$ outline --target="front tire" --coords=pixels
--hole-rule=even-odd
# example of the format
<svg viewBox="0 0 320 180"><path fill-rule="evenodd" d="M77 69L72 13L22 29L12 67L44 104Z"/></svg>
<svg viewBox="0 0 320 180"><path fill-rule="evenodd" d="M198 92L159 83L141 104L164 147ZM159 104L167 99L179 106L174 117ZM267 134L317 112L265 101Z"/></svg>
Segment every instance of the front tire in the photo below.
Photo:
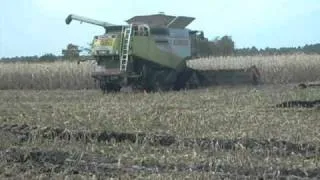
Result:
<svg viewBox="0 0 320 180"><path fill-rule="evenodd" d="M102 90L103 94L109 93L112 92L119 92L121 88L121 86L113 83L107 83L107 82L102 80L101 82L100 80L100 89Z"/></svg>

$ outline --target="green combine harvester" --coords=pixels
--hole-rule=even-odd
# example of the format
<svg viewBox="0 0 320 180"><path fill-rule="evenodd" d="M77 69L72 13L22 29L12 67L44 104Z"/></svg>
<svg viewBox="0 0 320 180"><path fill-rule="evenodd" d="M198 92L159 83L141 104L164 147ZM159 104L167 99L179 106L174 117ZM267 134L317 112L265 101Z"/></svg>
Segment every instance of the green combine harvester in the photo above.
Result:
<svg viewBox="0 0 320 180"><path fill-rule="evenodd" d="M256 68L225 70L216 70L204 71L190 68L186 65L188 60L208 55L208 40L201 31L188 30L186 27L196 18L183 16L171 16L160 14L141 16L136 16L128 20L126 25L117 25L80 16L71 14L66 18L66 24L70 24L71 20L75 20L103 27L105 30L105 34L94 36L93 40L92 55L95 59L98 67L92 74L93 80L98 80L102 91L105 92L119 91L122 89L139 89L149 91L156 91L179 90L187 88L194 88L216 84L228 83L237 84L241 83L258 84L259 78Z"/></svg>

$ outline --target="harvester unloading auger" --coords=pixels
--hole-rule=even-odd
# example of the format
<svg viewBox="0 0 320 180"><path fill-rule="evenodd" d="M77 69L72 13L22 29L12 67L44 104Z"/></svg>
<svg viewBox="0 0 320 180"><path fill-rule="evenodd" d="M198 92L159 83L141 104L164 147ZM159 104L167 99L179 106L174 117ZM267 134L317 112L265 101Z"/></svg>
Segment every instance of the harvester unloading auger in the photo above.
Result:
<svg viewBox="0 0 320 180"><path fill-rule="evenodd" d="M226 83L240 83L257 84L260 78L256 68L224 70L217 70L203 71L198 69L194 69L187 66L187 61L191 59L207 55L208 43L208 39L204 37L203 32L184 28L196 18L183 16L170 16L162 14L158 14L145 16L136 16L128 20L126 25L116 25L72 14L66 18L66 24L69 24L72 20L76 20L103 27L106 32L102 35L95 36L93 40L92 55L96 60L98 69L91 73L94 79L99 81L100 87L104 92L115 91L119 91L123 88L143 89L148 91L169 90L178 90L187 88L212 85L213 84L221 84L221 79L226 78ZM243 78L237 80L240 76Z"/></svg>

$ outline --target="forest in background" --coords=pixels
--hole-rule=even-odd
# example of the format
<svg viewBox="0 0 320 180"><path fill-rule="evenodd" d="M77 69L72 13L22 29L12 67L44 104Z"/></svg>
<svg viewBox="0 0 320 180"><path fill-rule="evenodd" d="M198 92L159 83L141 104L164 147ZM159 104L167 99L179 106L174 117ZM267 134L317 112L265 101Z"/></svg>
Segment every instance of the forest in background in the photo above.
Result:
<svg viewBox="0 0 320 180"><path fill-rule="evenodd" d="M261 56L268 55L281 55L302 53L307 54L320 54L320 43L314 44L307 44L303 46L295 47L291 47L271 48L269 47L257 49L255 46L246 48L235 48L235 43L231 36L224 36L222 37L218 37L213 40L209 40L209 48L204 50L207 56L250 56L263 55ZM29 61L50 61L65 60L80 59L78 58L85 59L90 59L90 55L80 55L81 52L89 52L91 48L79 48L79 46L71 44L68 44L66 49L62 49L62 55L55 55L51 53L46 53L42 55L26 56L6 57L2 57L0 60L3 62Z"/></svg>

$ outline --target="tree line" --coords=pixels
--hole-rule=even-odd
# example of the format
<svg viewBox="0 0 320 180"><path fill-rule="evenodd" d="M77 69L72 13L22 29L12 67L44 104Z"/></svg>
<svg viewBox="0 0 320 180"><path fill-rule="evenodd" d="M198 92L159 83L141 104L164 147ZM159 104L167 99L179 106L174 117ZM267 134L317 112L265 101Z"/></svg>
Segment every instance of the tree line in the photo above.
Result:
<svg viewBox="0 0 320 180"><path fill-rule="evenodd" d="M255 47L254 46L250 48L235 49L234 51L234 55L243 56L265 55L278 55L293 54L297 53L312 54L320 54L320 43L316 44L314 44L308 45L308 44L302 47L289 47L273 48L269 48L269 47L262 49L258 49Z"/></svg>
<svg viewBox="0 0 320 180"><path fill-rule="evenodd" d="M307 44L303 46L293 47L269 48L271 47L261 48L259 49L254 46L249 48L235 48L235 44L231 37L229 36L224 36L221 38L217 38L208 42L210 47L209 50L209 55L214 56L246 56L267 55L279 55L294 54L298 53L311 54L320 54L320 43L314 44Z"/></svg>
<svg viewBox="0 0 320 180"><path fill-rule="evenodd" d="M316 44L307 44L301 47L292 47L270 48L268 47L259 49L254 46L249 48L235 48L235 42L233 41L231 36L223 36L222 38L218 37L203 44L202 51L201 55L210 56L244 56L267 55L280 55L300 53L311 54L320 54L320 43ZM79 53L83 51L87 51L87 48L78 49L80 48L72 44L68 44L66 49L62 49L62 55L55 55L51 53L47 53L43 55L39 56L29 56L11 57L7 57L1 58L2 63L3 62L30 61L34 62L43 61L50 62L60 60L71 60L81 58L90 58L90 56L80 56Z"/></svg>
<svg viewBox="0 0 320 180"><path fill-rule="evenodd" d="M1 61L10 62L24 61L27 62L44 62L42 61L48 62L52 62L62 60L69 60L67 61L74 60L79 60L79 58L84 58L88 58L88 56L82 56L80 57L80 52L84 51L78 48L80 47L73 44L69 43L71 44L68 44L66 49L62 49L62 55L55 55L52 53L47 53L43 55L39 56L25 56L5 58L1 58Z"/></svg>

